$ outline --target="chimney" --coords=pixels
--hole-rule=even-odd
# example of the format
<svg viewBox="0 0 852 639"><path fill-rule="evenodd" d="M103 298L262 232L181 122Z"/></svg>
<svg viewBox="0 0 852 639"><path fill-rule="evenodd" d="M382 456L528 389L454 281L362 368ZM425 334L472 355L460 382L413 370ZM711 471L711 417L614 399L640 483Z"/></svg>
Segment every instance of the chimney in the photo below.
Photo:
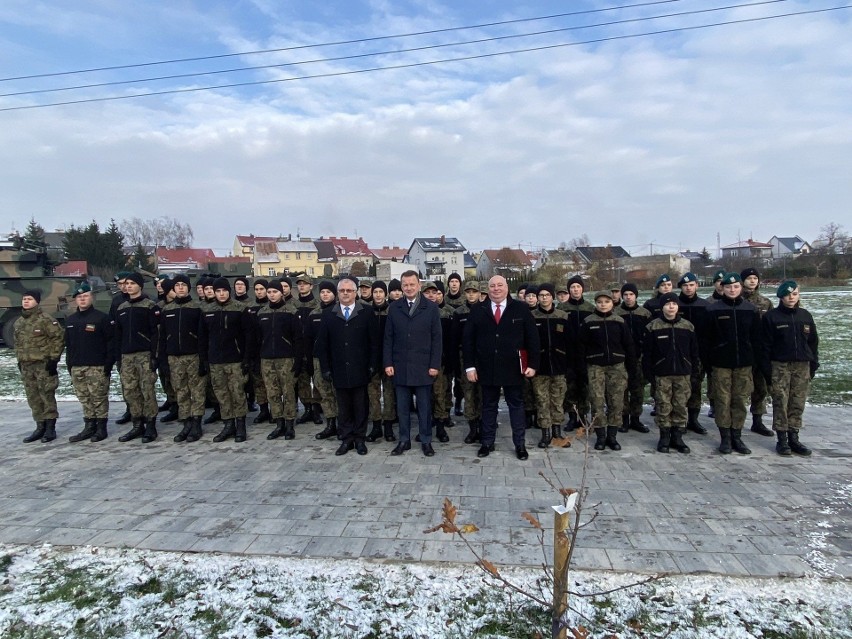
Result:
<svg viewBox="0 0 852 639"><path fill-rule="evenodd" d="M440 244L443 245L445 244L445 235L442 234L440 237Z"/></svg>

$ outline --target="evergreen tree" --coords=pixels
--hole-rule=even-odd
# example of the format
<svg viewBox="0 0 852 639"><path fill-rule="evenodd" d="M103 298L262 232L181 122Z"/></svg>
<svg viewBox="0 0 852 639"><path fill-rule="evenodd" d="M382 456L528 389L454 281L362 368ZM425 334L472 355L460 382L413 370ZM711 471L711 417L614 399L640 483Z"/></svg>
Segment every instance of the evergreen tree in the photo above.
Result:
<svg viewBox="0 0 852 639"><path fill-rule="evenodd" d="M155 272L156 267L150 255L145 250L141 243L137 243L136 247L134 252L128 261L128 265L130 268L144 270L150 272Z"/></svg>
<svg viewBox="0 0 852 639"><path fill-rule="evenodd" d="M110 224L106 230L102 235L103 257L103 267L115 271L122 269L127 261L123 251L124 241L124 236L120 231L114 219L110 219Z"/></svg>
<svg viewBox="0 0 852 639"><path fill-rule="evenodd" d="M25 245L29 248L46 248L45 235L45 229L33 219L32 217L28 224L24 235Z"/></svg>

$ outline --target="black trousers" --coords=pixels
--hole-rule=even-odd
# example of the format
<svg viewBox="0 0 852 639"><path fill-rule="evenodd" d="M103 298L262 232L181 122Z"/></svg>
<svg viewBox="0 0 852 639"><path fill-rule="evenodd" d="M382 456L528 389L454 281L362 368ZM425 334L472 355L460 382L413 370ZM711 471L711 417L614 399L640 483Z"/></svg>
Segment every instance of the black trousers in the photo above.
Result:
<svg viewBox="0 0 852 639"><path fill-rule="evenodd" d="M422 443L432 443L432 384L424 386L395 386L397 409L397 414L399 421L399 440L403 442L410 441L411 413L411 403L412 393L416 396L419 433Z"/></svg>
<svg viewBox="0 0 852 639"><path fill-rule="evenodd" d="M514 447L525 446L525 431L526 423L523 399L523 385L516 386L503 386L502 390L509 412ZM498 404L502 387L482 385L482 426L481 441L483 445L492 445L496 439Z"/></svg>
<svg viewBox="0 0 852 639"><path fill-rule="evenodd" d="M360 441L362 442L366 440L369 411L368 385L349 388L335 388L338 410L338 432L342 441L347 443Z"/></svg>

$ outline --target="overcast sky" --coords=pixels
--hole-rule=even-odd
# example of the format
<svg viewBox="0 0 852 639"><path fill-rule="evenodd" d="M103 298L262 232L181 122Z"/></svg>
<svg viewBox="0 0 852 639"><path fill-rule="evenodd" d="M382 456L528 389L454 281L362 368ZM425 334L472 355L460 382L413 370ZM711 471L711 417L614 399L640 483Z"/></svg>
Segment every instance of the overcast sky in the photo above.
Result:
<svg viewBox="0 0 852 639"><path fill-rule="evenodd" d="M828 221L852 228L852 8L684 31L673 29L841 6L846 0L783 1L642 21L638 18L743 4L748 0L684 0L635 6L640 0L556 1L327 0L323 2L275 0L2 0L0 14L0 108L336 73L567 44L543 50L390 70L44 108L0 111L0 232L24 228L31 216L48 229L115 218L173 216L193 224L197 245L226 255L236 234L362 235L371 245L409 245L413 236L456 236L471 250L500 246L551 247L585 233L594 244L621 244L632 254L716 246L718 232L723 246L741 239L799 235L811 242ZM9 93L311 60L310 64L12 97ZM211 60L20 80L11 77L235 53L244 54ZM405 37L379 38L616 6L621 9ZM407 52L399 50L509 35L521 37ZM250 56L246 52L296 46L305 48ZM328 59L379 52L394 53L335 61ZM607 38L661 31L669 33L600 41ZM365 43L318 46L369 38Z"/></svg>

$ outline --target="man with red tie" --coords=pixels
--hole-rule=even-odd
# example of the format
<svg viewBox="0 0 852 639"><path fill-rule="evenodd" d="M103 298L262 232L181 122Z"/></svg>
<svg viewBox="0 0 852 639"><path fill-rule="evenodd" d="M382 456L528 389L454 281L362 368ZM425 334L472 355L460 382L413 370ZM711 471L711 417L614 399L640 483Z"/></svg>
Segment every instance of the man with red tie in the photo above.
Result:
<svg viewBox="0 0 852 639"><path fill-rule="evenodd" d="M488 284L488 300L472 307L464 330L463 343L463 360L467 380L479 383L482 389L482 423L481 446L477 455L486 458L494 448L497 425L497 407L502 389L509 411L513 442L518 459L525 460L529 457L525 445L525 417L523 399L523 379L533 377L539 364L540 351L539 334L527 303L509 299L506 279L499 275L491 278Z"/></svg>

